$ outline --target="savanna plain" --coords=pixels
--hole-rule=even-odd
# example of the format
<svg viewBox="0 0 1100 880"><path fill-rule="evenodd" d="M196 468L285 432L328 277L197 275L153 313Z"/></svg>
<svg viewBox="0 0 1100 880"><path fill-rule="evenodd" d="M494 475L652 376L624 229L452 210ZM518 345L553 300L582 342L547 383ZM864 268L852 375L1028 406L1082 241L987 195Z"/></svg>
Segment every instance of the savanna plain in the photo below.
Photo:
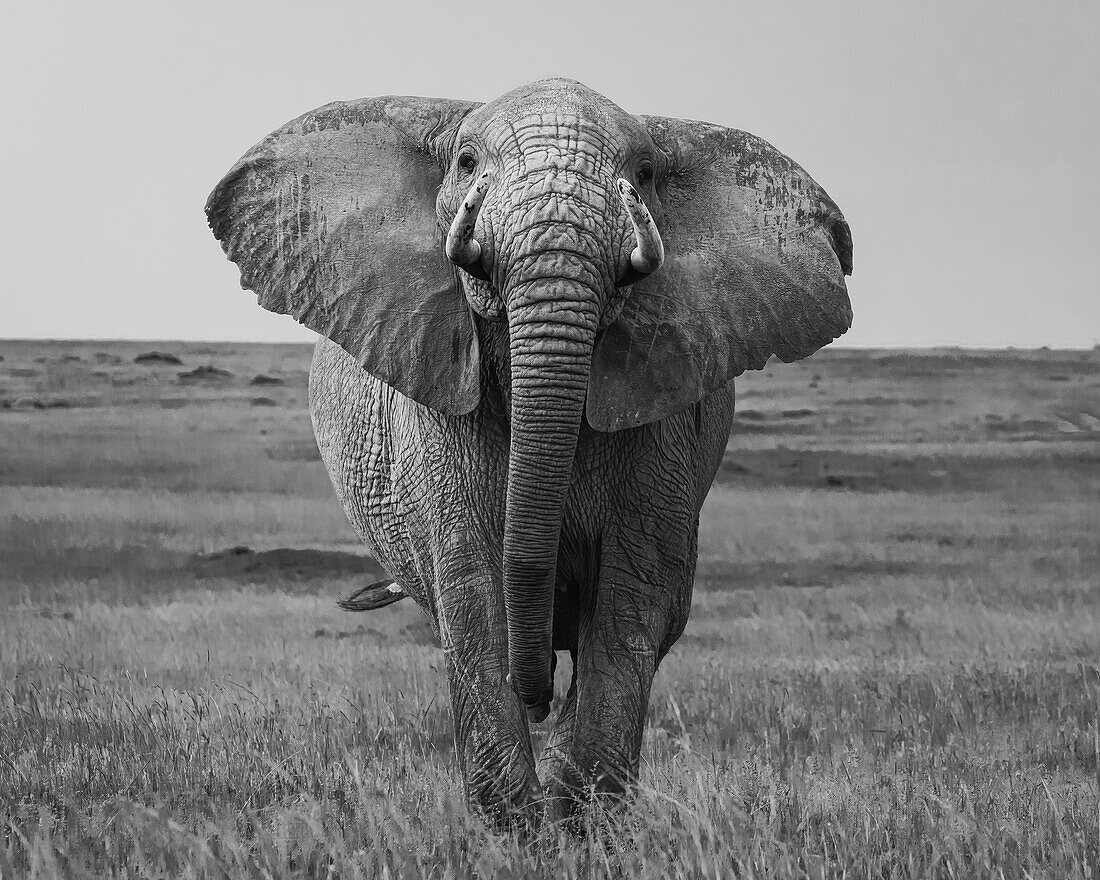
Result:
<svg viewBox="0 0 1100 880"><path fill-rule="evenodd" d="M358 544L336 500L313 442L305 398L310 346L276 345L7 341L0 351L0 877L1098 877L1100 865L1100 351L827 350L798 365L774 365L738 380L738 419L702 520L692 621L658 673L649 709L639 786L627 806L589 805L575 830L545 827L524 837L497 833L463 805L440 652L411 601L362 615L340 611L334 601L383 575Z"/></svg>

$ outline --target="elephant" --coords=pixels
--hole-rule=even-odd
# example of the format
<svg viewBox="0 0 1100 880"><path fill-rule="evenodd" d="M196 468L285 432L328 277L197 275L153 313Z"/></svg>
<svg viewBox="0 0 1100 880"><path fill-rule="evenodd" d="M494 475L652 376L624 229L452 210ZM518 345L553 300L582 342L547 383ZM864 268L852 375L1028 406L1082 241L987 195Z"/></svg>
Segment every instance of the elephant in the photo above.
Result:
<svg viewBox="0 0 1100 880"><path fill-rule="evenodd" d="M801 167L756 135L703 122L630 114L580 82L555 77L523 86L486 103L392 95L331 103L291 121L249 150L215 187L205 207L209 226L262 308L291 316L319 334L310 374L310 409L317 443L337 494L355 531L393 579L366 589L357 607L375 607L408 595L423 609L441 644L451 699L457 758L469 802L505 823L580 802L582 792L622 796L636 780L649 694L657 667L684 630L692 598L699 514L725 450L734 414L734 377L775 357L787 363L808 356L849 329L850 228L833 200ZM557 651L571 656L573 677L563 698L553 695ZM536 755L529 726L546 719L554 703L557 711L541 754Z"/></svg>

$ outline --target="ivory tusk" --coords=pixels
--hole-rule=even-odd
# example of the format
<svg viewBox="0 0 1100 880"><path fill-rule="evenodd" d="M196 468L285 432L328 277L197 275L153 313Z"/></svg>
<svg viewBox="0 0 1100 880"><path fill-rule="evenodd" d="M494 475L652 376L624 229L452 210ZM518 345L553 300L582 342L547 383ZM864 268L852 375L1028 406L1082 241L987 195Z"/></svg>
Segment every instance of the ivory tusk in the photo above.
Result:
<svg viewBox="0 0 1100 880"><path fill-rule="evenodd" d="M481 257L481 246L473 236L477 216L489 184L490 174L486 170L468 192L451 225L448 233L445 248L447 257L456 264L462 267L473 266Z"/></svg>
<svg viewBox="0 0 1100 880"><path fill-rule="evenodd" d="M617 183L620 196L627 210L634 229L637 245L633 250L630 257L631 267L639 276L646 276L658 270L664 261L663 241L648 209L632 184L620 177Z"/></svg>

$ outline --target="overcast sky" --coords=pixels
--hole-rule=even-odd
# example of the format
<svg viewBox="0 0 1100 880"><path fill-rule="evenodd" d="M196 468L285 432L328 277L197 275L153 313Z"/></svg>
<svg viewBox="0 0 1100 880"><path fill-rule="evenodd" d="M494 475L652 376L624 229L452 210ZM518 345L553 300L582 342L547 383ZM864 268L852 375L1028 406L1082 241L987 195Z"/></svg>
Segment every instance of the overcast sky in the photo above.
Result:
<svg viewBox="0 0 1100 880"><path fill-rule="evenodd" d="M0 214L0 337L64 337L277 340L313 338L289 319L258 308L207 229L202 208L209 190L248 147L284 122L327 101L387 93L486 100L532 79L558 74L580 79L629 111L699 119L752 131L798 160L827 190L848 217L855 241L855 275L848 281L856 319L846 345L1091 346L1100 342L1100 7L1097 0L1052 3L961 0L922 2L574 2L249 2L18 4L0 36L0 87L3 98L0 180L7 207Z"/></svg>

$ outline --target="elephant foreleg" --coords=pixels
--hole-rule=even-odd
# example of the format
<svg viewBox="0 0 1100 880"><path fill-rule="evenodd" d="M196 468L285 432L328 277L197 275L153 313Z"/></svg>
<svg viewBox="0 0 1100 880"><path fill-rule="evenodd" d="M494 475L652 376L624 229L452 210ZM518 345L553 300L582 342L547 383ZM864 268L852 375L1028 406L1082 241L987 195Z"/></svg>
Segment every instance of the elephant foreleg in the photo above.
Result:
<svg viewBox="0 0 1100 880"><path fill-rule="evenodd" d="M469 800L502 825L530 820L539 792L526 712L507 679L508 662L501 590L497 577L485 567L486 551L477 541L457 541L451 543L447 553L437 564L439 578L436 602L439 635L445 658L454 719L456 751Z"/></svg>

